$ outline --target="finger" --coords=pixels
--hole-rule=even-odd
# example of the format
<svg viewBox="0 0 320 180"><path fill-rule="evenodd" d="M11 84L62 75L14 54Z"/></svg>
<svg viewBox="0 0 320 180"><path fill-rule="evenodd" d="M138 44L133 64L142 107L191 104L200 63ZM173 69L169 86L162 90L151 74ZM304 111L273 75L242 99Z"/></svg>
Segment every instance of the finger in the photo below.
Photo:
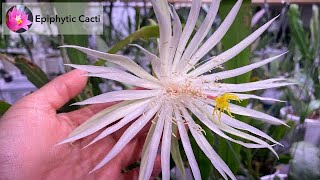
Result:
<svg viewBox="0 0 320 180"><path fill-rule="evenodd" d="M63 106L66 103L81 92L85 86L87 81L87 77L85 76L86 72L79 70L74 70L70 72L60 76L50 82L38 90L23 99L24 100L30 101L35 103L39 106L45 107L49 107L56 110Z"/></svg>

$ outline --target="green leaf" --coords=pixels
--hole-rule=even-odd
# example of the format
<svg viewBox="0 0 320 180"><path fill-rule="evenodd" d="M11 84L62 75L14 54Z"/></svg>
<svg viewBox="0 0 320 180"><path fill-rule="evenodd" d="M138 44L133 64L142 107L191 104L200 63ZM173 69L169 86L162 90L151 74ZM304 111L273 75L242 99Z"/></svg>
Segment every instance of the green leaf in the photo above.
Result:
<svg viewBox="0 0 320 180"><path fill-rule="evenodd" d="M135 24L136 22L135 26L135 30L139 30L140 28L140 21L141 17L140 12L140 7L136 7L135 10L136 14L135 19Z"/></svg>
<svg viewBox="0 0 320 180"><path fill-rule="evenodd" d="M317 57L317 56L319 53L319 47L320 38L319 34L320 32L319 27L320 29L319 16L319 10L318 6L314 5L312 6L313 14L313 15L310 21L311 40L311 46L313 54L313 58Z"/></svg>
<svg viewBox="0 0 320 180"><path fill-rule="evenodd" d="M47 76L37 65L33 63L29 60L24 57L20 56L18 56L14 59L13 63L28 79L31 83L32 83L38 88L40 88L50 81L49 80Z"/></svg>
<svg viewBox="0 0 320 180"><path fill-rule="evenodd" d="M142 39L147 40L151 38L159 37L159 26L155 25L149 25L151 26L146 26L131 34L124 39L120 41L111 48L108 52L109 53L115 54L116 53L124 47L133 42L137 40Z"/></svg>
<svg viewBox="0 0 320 180"><path fill-rule="evenodd" d="M11 105L1 100L0 101L0 117L5 114L5 113L11 106Z"/></svg>
<svg viewBox="0 0 320 180"><path fill-rule="evenodd" d="M252 13L251 2L248 0L244 0L235 20L230 28L224 37L221 42L223 51L229 49L238 43L246 37L251 34L251 11ZM239 168L240 163L238 158L240 157L241 146L237 144L231 143L224 139L219 137L217 144L218 150L217 148L218 153L221 157L226 163L234 174L236 174ZM250 63L250 46L245 49L239 54L235 57L224 64L224 69L233 69L244 66ZM251 74L249 71L248 73L232 78L225 80L226 83L236 83L234 84L249 82ZM227 15L227 14L231 9L235 2L230 0L222 2L220 9L220 14L223 20ZM245 117L236 118L242 121L247 122L250 120ZM244 107L247 103L247 101L244 101L240 104Z"/></svg>
<svg viewBox="0 0 320 180"><path fill-rule="evenodd" d="M131 34L124 39L120 41L111 48L108 52L109 53L114 54L121 50L124 47L137 40L142 39L147 40L151 38L158 37L159 37L159 26L155 25L149 25L151 26L147 26L143 27L135 32ZM105 60L100 60L96 62L95 65L100 65L100 66L105 64Z"/></svg>
<svg viewBox="0 0 320 180"><path fill-rule="evenodd" d="M303 26L302 22L300 18L299 6L295 4L291 4L288 13L289 21L289 25L292 37L299 49L302 55L306 60L310 61L311 57L311 55L309 49L309 42L306 34L303 28Z"/></svg>

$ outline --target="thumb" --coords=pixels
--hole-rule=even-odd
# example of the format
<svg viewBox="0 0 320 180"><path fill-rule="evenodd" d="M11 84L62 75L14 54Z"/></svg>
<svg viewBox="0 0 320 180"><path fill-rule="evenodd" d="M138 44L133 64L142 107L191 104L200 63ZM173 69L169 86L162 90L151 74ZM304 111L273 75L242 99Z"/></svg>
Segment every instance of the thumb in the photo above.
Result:
<svg viewBox="0 0 320 180"><path fill-rule="evenodd" d="M85 76L86 72L79 70L74 70L67 73L56 78L38 90L22 99L21 101L30 101L41 107L48 107L57 110L78 94L83 90L86 84L87 80L87 76Z"/></svg>

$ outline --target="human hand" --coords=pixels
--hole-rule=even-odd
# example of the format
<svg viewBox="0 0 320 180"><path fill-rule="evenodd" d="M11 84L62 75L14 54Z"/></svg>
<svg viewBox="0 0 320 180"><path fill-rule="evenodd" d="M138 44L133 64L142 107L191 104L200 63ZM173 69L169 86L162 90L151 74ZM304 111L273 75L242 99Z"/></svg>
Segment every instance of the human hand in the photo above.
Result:
<svg viewBox="0 0 320 180"><path fill-rule="evenodd" d="M146 137L147 128L141 132L122 150L123 151L102 168L90 174L89 173L98 163L111 149L120 137L126 128L125 127L90 146L88 148L82 149L85 145L87 145L97 134L91 136L77 141L71 144L66 144L55 147L55 144L67 137L74 129L90 117L101 110L112 104L92 105L72 112L57 114L56 110L60 108L71 99L81 92L86 85L87 79L85 72L78 70L74 70L55 79L40 89L22 99L12 106L0 120L0 179L42 179L65 179L69 180L76 179L138 179L138 167L126 173L122 173L121 170L131 164L139 160L144 141ZM156 175L161 171L160 158L157 156L153 174Z"/></svg>

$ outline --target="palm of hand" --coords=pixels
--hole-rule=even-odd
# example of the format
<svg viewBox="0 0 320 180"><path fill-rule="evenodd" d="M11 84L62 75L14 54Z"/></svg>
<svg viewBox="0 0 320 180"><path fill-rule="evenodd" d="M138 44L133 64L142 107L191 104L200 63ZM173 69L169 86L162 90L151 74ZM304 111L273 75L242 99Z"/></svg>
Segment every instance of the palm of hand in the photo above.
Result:
<svg viewBox="0 0 320 180"><path fill-rule="evenodd" d="M106 105L95 105L87 107L68 113L57 114L55 110L60 107L69 99L80 92L86 82L86 78L82 78L83 83L73 84L67 83L75 80L70 77L78 77L80 71L74 71L64 75L63 83L57 86L57 82L61 83L62 77L58 78L38 91L24 98L13 106L0 121L0 172L4 175L4 179L58 179L56 178L68 179L136 179L138 174L138 168L123 174L121 170L131 164L139 160L145 137L147 132L142 132L123 149L121 153L101 169L90 174L89 173L94 167L111 149L120 137L124 129L110 135L85 149L81 149L90 142L95 135L73 143L55 146L55 144L67 137L70 132L94 114L108 106ZM48 93L48 90L52 91L52 87L55 87L55 93Z"/></svg>

